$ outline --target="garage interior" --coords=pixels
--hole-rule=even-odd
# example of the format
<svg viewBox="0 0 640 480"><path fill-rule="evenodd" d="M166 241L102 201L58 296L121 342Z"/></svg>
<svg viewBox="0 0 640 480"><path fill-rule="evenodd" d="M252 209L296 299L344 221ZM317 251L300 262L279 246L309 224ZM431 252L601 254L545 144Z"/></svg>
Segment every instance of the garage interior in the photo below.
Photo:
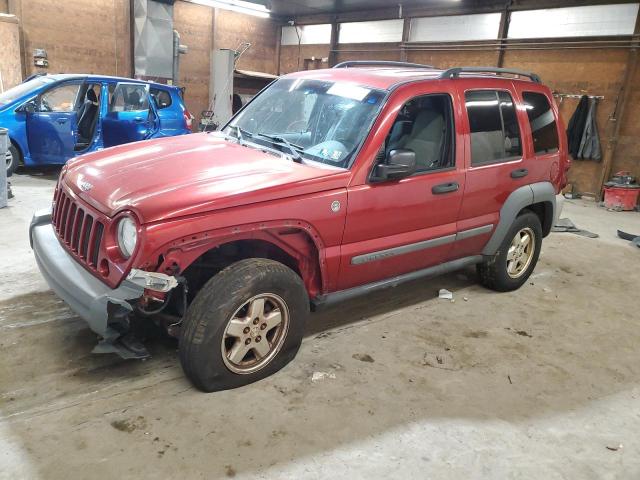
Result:
<svg viewBox="0 0 640 480"><path fill-rule="evenodd" d="M113 355L94 355L95 334L49 288L38 270L28 241L32 212L50 205L60 168L23 168L9 178L14 196L0 212L0 284L0 479L99 478L636 478L640 477L640 337L637 286L640 282L640 246L618 237L617 230L640 235L640 213L606 205L603 187L618 171L640 180L640 15L635 1L459 0L274 0L261 2L157 0L171 9L170 26L183 46L176 78L195 129L230 118L215 93L229 90L228 78L215 81L216 51L232 51L233 90L245 101L274 79L295 71L321 69L352 60L411 62L445 68L460 66L502 67L535 72L552 91L566 126L584 94L596 102L601 160L572 159L562 215L578 228L553 232L545 239L535 272L520 290L499 294L477 285L474 268L391 288L312 313L298 357L277 374L239 389L202 394L182 374L175 340L157 336L146 344L152 357L144 361L123 360ZM173 63L173 52L154 43L153 28L137 30L136 4L154 5L156 0L0 0L0 90L7 90L35 74L90 73L173 83L175 79L146 70L157 61ZM439 298L441 288L453 293L452 300Z"/></svg>

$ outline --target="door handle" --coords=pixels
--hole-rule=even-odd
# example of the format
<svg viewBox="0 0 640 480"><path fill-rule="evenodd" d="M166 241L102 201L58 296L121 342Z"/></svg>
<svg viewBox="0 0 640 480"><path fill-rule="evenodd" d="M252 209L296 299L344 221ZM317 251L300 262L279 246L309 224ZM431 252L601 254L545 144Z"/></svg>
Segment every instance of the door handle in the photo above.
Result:
<svg viewBox="0 0 640 480"><path fill-rule="evenodd" d="M141 117L135 117L134 120L135 122L139 123L143 122L144 119Z"/></svg>
<svg viewBox="0 0 640 480"><path fill-rule="evenodd" d="M443 194L453 192L458 190L460 185L456 182L449 182L447 183L439 184L432 187L432 193L435 194Z"/></svg>
<svg viewBox="0 0 640 480"><path fill-rule="evenodd" d="M528 170L525 168L520 168L522 169L517 169L512 171L511 173L511 177L515 179L524 177L528 175Z"/></svg>

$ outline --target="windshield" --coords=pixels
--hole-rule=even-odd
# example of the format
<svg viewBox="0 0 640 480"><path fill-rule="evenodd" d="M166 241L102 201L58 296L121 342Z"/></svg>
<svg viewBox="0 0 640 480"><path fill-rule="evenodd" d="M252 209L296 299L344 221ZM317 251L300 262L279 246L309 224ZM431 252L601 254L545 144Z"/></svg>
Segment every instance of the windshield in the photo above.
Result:
<svg viewBox="0 0 640 480"><path fill-rule="evenodd" d="M380 108L386 92L346 83L299 79L280 79L252 101L248 106L235 117L225 129L226 133L255 142L269 144L288 154L298 152L294 157L312 160L349 169L356 151L370 129Z"/></svg>
<svg viewBox="0 0 640 480"><path fill-rule="evenodd" d="M52 80L45 77L37 77L20 84L0 94L0 107L6 105L27 94L32 90L34 90L48 83L52 83Z"/></svg>

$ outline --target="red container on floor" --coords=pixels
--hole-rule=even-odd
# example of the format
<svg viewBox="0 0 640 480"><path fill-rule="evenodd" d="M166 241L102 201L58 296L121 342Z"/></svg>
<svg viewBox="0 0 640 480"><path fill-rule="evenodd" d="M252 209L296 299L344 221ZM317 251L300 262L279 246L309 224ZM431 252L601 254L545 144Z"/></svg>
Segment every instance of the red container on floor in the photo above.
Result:
<svg viewBox="0 0 640 480"><path fill-rule="evenodd" d="M638 198L640 193L640 187L624 187L604 186L604 204L606 208L625 211L634 210L638 202Z"/></svg>

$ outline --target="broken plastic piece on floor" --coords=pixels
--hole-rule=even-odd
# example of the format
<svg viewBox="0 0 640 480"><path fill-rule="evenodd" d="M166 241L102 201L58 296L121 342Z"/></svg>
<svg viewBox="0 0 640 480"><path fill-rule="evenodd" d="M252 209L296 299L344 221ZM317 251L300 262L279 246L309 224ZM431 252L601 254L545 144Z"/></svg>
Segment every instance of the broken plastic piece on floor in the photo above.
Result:
<svg viewBox="0 0 640 480"><path fill-rule="evenodd" d="M640 248L640 235L636 235L632 234L619 230L617 230L617 234L619 238L630 241L632 244L639 248Z"/></svg>
<svg viewBox="0 0 640 480"><path fill-rule="evenodd" d="M114 353L125 359L145 359L151 357L145 346L131 333L129 333L115 340L109 340L105 339L99 342L93 349L92 353Z"/></svg>
<svg viewBox="0 0 640 480"><path fill-rule="evenodd" d="M315 383L316 382L327 379L335 379L336 377L335 373L327 372L323 372L317 371L319 372L314 372L311 378L311 381Z"/></svg>
<svg viewBox="0 0 640 480"><path fill-rule="evenodd" d="M440 289L439 292L439 298L444 299L453 300L453 293L450 291L446 289Z"/></svg>
<svg viewBox="0 0 640 480"><path fill-rule="evenodd" d="M590 238L597 238L600 236L598 234L581 229L577 228L570 219L566 218L562 218L557 221L556 225L552 227L552 232L567 232L572 233Z"/></svg>

